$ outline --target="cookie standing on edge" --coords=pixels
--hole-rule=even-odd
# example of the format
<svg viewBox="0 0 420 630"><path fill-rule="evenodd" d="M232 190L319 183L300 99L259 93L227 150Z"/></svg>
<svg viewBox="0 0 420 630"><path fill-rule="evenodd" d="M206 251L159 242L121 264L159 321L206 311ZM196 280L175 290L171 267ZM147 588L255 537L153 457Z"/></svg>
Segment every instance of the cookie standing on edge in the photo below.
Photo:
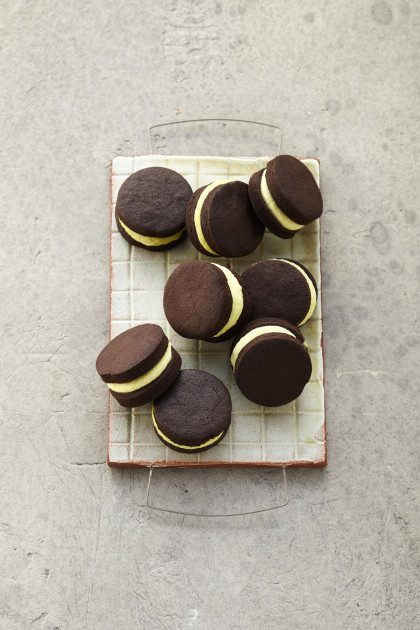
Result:
<svg viewBox="0 0 420 630"><path fill-rule="evenodd" d="M309 168L298 159L288 155L280 155L269 161L266 168L253 174L249 183L249 192L255 212L268 229L277 236L286 239L291 238L303 227L321 216L323 208L323 203L320 190Z"/></svg>
<svg viewBox="0 0 420 630"><path fill-rule="evenodd" d="M254 212L248 193L248 185L239 181L232 181L220 180L200 188L191 197L186 213L186 229L191 240L196 249L207 256L221 256L230 258L244 256L255 250L261 241L264 233L265 227Z"/></svg>
<svg viewBox="0 0 420 630"><path fill-rule="evenodd" d="M251 319L257 319L265 317L274 317L284 319L298 326L302 325L311 317L316 306L317 296L317 285L312 275L304 265L292 260L280 259L269 259L255 263L246 269L241 276L243 282L250 296L252 305Z"/></svg>
<svg viewBox="0 0 420 630"><path fill-rule="evenodd" d="M263 318L248 323L235 339L231 347L231 363L237 385L244 396L256 404L269 407L281 406L289 403L298 397L302 392L311 375L312 369L312 363L303 337L300 330L285 320L274 318Z"/></svg>
<svg viewBox="0 0 420 630"><path fill-rule="evenodd" d="M163 303L166 317L169 323L175 331L183 337L213 342L220 342L235 335L238 331L249 319L250 304L248 295L238 274L218 264L202 261L192 260L180 264L170 276L165 286Z"/></svg>
<svg viewBox="0 0 420 630"><path fill-rule="evenodd" d="M173 348L160 326L153 324L142 324L127 330L116 337L108 343L98 356L96 363L96 368L103 381L107 384L112 395L123 407L136 407L150 402L164 392L175 380L181 368L181 358L177 351Z"/></svg>
<svg viewBox="0 0 420 630"><path fill-rule="evenodd" d="M230 425L232 406L229 392L224 384L216 376L201 370L191 369L181 371L173 385L162 395L154 401L152 415L155 431L162 442L175 451L190 453L202 452L216 445L225 435Z"/></svg>
<svg viewBox="0 0 420 630"><path fill-rule="evenodd" d="M149 167L138 171L129 176L123 183L118 193L115 212L117 226L121 234L130 244L142 247L150 250L159 251L171 248L178 244L186 235L185 226L185 213L192 191L187 181L178 173L170 169L162 167Z"/></svg>

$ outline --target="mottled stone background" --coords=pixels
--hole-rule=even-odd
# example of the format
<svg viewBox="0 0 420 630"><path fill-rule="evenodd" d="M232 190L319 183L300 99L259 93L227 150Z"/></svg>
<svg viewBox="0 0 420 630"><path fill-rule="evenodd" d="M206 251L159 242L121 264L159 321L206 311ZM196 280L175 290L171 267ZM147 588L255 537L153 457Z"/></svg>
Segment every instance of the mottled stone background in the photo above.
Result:
<svg viewBox="0 0 420 630"><path fill-rule="evenodd" d="M419 541L418 254L420 9L415 1L374 1L213 1L5 0L1 1L1 200L1 391L0 624L1 630L134 629L256 630L417 629L419 614ZM289 471L290 505L274 513L230 520L186 518L152 513L144 507L147 471L110 470L106 464L106 393L93 368L96 355L107 339L109 311L109 215L110 161L114 155L148 152L147 131L149 124L198 116L250 117L283 126L283 152L321 157L324 200L323 251L326 375L329 465L325 470ZM279 471L178 471L158 471L153 501L195 509L263 506L282 499Z"/></svg>

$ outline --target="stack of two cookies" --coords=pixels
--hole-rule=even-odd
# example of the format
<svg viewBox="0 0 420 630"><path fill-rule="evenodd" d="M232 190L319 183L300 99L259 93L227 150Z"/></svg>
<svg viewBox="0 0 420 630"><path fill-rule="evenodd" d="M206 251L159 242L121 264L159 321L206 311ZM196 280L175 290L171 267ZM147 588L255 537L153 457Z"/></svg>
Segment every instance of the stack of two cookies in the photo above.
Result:
<svg viewBox="0 0 420 630"><path fill-rule="evenodd" d="M172 449L183 452L199 452L212 446L222 439L229 427L231 416L231 401L229 393L224 384L214 376L200 370L181 370L181 358L178 352L173 348L161 327L154 324L142 324L127 330L110 341L97 357L96 368L102 379L107 385L112 396L124 407L133 408L154 401L152 418L155 429L160 439Z"/></svg>

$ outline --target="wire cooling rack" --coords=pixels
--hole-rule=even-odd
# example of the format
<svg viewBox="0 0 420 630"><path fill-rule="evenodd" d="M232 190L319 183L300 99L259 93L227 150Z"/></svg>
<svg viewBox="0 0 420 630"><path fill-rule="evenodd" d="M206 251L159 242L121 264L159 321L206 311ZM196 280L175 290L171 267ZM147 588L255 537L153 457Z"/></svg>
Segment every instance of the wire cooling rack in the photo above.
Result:
<svg viewBox="0 0 420 630"><path fill-rule="evenodd" d="M216 260L239 273L256 261L276 257L291 258L303 263L315 277L319 290L318 304L312 318L301 329L309 346L313 367L312 377L299 398L288 405L276 408L264 408L250 402L241 394L232 377L228 352L230 342L212 344L182 338L174 332L164 318L163 291L168 276L183 261L194 259L215 261L197 252L187 238L178 246L165 252L151 252L128 244L118 232L114 214L116 198L121 184L133 172L149 166L164 166L174 169L187 179L194 190L217 179L234 179L248 182L252 173L264 167L270 157L236 158L210 156L176 156L146 155L142 156L117 156L112 163L111 234L111 287L110 338L135 325L149 321L161 325L182 358L183 368L200 368L211 372L223 381L231 392L233 407L231 427L222 442L204 453L184 454L170 450L156 437L151 418L151 404L127 411L111 396L109 403L109 432L108 461L110 466L137 467L305 466L325 466L326 456L322 327L320 247L320 222L316 221L303 229L291 240L281 240L267 231L258 249L243 258ZM313 158L302 158L319 184L319 161Z"/></svg>

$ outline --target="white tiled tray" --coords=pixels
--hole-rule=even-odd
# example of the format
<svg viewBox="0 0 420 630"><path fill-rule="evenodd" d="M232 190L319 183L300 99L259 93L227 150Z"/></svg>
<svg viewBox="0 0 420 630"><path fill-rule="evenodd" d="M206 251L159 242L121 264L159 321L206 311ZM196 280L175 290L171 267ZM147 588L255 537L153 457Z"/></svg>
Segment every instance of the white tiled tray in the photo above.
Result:
<svg viewBox="0 0 420 630"><path fill-rule="evenodd" d="M178 246L166 252L151 252L128 244L120 235L115 224L114 209L119 188L128 175L140 169L151 166L165 166L176 170L188 180L193 190L219 179L234 179L248 182L252 173L264 167L270 158L238 158L147 155L131 157L119 156L112 163L111 236L111 293L110 334L111 338L134 325L145 322L160 324L182 357L183 368L201 368L219 377L228 387L232 395L233 411L231 427L222 442L205 452L196 454L182 454L169 449L156 437L151 420L151 404L130 411L122 407L110 395L109 406L109 435L108 462L110 466L131 467L162 466L182 467L209 466L326 466L326 452L322 333L320 247L320 229L319 220L304 228L291 240L282 240L267 232L257 250L244 258L217 260L239 273L256 260L277 257L291 258L305 264L314 276L319 287L319 300L313 316L301 329L309 346L313 367L312 377L301 396L291 404L276 408L263 408L252 403L241 394L232 377L228 352L231 341L219 344L210 344L182 338L173 331L165 320L163 308L163 290L168 277L179 263L196 258L215 261L197 252L187 238ZM302 160L310 169L319 185L319 161L307 158Z"/></svg>

